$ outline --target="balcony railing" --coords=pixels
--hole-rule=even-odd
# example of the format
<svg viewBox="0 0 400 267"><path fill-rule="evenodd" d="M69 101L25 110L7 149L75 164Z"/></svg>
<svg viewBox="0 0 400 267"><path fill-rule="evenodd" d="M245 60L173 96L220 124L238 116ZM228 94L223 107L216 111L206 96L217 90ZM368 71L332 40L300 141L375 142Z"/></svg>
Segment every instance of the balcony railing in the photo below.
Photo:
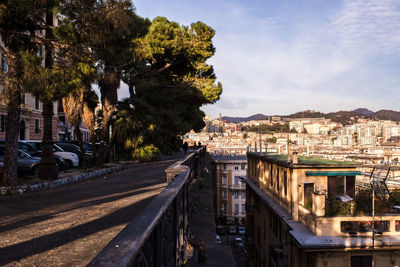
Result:
<svg viewBox="0 0 400 267"><path fill-rule="evenodd" d="M230 189L237 190L244 190L246 189L245 184L230 184L229 187Z"/></svg>
<svg viewBox="0 0 400 267"><path fill-rule="evenodd" d="M179 266L183 265L185 250L188 238L188 217L189 205L188 198L190 185L193 179L197 174L198 167L201 165L205 154L205 147L201 147L195 152L188 155L184 160L173 165L166 170L168 185L145 209L142 213L124 228L92 261L89 266Z"/></svg>

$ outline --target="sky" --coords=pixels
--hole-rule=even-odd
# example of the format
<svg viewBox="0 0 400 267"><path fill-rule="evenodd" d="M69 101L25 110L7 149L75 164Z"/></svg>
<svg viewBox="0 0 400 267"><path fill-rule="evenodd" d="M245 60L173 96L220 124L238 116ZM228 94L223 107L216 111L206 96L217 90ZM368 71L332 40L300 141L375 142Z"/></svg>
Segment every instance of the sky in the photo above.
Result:
<svg viewBox="0 0 400 267"><path fill-rule="evenodd" d="M224 116L247 116L258 113L269 115L283 115L305 110L314 110L324 112L355 109L361 107L376 111L383 109L400 110L400 0L376 0L372 1L360 0L242 0L133 0L138 15L152 19L158 16L164 16L183 25L189 25L193 22L202 21L217 31L213 40L217 53L207 62L213 66L219 82L223 84L223 92L219 101L215 104L202 107L203 111L214 118L220 114ZM123 87L119 92L120 97L128 95L127 88Z"/></svg>

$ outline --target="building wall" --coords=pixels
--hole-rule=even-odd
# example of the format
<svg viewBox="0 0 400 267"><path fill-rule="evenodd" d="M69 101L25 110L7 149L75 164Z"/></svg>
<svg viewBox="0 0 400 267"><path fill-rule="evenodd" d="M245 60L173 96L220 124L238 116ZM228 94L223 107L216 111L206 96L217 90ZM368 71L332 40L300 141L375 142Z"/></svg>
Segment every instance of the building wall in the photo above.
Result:
<svg viewBox="0 0 400 267"><path fill-rule="evenodd" d="M352 247L328 249L323 245L309 249L304 248L294 239L289 221L298 221L307 226L315 236L344 236L354 238L348 234L340 232L340 223L347 220L370 221L371 216L337 216L333 217L317 216L311 211L304 207L304 183L312 182L322 190L326 190L327 184L327 177L321 176L306 176L305 172L311 170L306 167L296 169L288 165L267 161L248 154L248 173L247 178L261 190L257 194L249 184L246 187L246 203L247 207L246 222L247 261L249 266L288 266L292 267L315 266L337 266L352 267L360 265L352 265L352 257L369 257L373 254L369 246ZM397 247L384 246L376 248L375 266L395 266L400 264L400 251ZM382 233L389 236L399 235L395 228L395 221L400 220L400 216L377 216L375 220L390 220L390 231ZM282 192L282 187L277 184L283 185L283 174L286 170L288 180L287 195ZM312 171L337 171L337 168L322 168L311 167ZM273 199L273 202L279 204L273 207L268 204L266 197ZM360 236L370 236L371 232L357 234ZM288 214L286 215L278 210L286 210ZM352 168L340 167L344 170L349 170Z"/></svg>
<svg viewBox="0 0 400 267"><path fill-rule="evenodd" d="M245 184L239 180L239 184L235 185L235 177L237 176L244 177L246 174L246 165L247 165L245 160L233 160L226 161L216 160L214 162L216 185L216 191L215 195L216 209L217 217L225 217L228 224L234 223L236 217L239 223L245 217L245 202L246 198L242 196L243 192L245 196ZM239 212L235 213L235 205L238 205L238 211ZM226 183L224 185L223 180L225 176ZM235 198L235 191L238 195L238 198ZM224 208L224 203L226 203L226 211ZM225 198L223 192L225 191L226 193ZM242 168L242 164L244 164L243 169ZM236 171L235 166L237 169Z"/></svg>

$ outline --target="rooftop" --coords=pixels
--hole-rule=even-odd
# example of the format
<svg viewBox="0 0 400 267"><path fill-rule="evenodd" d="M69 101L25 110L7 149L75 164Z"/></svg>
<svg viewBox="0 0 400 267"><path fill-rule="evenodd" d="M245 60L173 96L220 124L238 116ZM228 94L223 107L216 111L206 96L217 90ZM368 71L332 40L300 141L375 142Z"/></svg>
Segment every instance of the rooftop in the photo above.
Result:
<svg viewBox="0 0 400 267"><path fill-rule="evenodd" d="M359 163L351 162L339 161L331 160L320 158L308 157L302 156L298 156L298 163L295 165L316 166L338 166L355 167L360 165ZM254 156L284 165L289 165L292 163L288 161L288 154L264 153L249 152L248 154Z"/></svg>
<svg viewBox="0 0 400 267"><path fill-rule="evenodd" d="M217 156L213 155L212 157L214 162L221 162L228 161L230 162L235 161L235 162L246 161L247 163L247 156L245 155L225 155Z"/></svg>

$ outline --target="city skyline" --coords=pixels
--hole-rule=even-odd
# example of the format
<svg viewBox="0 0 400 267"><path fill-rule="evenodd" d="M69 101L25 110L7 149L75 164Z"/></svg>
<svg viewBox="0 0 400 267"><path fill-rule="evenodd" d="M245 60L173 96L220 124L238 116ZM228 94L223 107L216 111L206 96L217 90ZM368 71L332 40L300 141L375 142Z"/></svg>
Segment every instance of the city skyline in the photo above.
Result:
<svg viewBox="0 0 400 267"><path fill-rule="evenodd" d="M361 107L376 111L382 109L398 110L400 79L396 72L399 60L400 39L397 31L400 27L400 5L390 0L371 3L364 1L267 1L251 1L246 3L239 1L168 1L160 0L150 1L139 0L134 2L138 15L152 19L157 16L163 16L184 25L200 20L217 30L214 40L216 54L208 62L214 66L218 79L223 85L224 92L217 103L203 108L206 114L216 117L220 113L231 116L246 116L257 113L270 114L287 114L310 109L323 112L330 112L340 110L350 110ZM127 90L124 86L120 91L120 97L127 96Z"/></svg>

